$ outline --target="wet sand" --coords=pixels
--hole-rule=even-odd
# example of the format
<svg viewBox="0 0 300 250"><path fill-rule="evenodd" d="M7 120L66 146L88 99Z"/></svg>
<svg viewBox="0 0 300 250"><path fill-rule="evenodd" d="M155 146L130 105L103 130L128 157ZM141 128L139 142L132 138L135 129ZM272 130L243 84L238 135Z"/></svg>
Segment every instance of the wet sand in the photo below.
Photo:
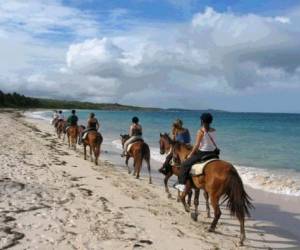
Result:
<svg viewBox="0 0 300 250"><path fill-rule="evenodd" d="M192 221L189 214L185 213L181 204L176 202L176 191L171 189L172 199L167 197L157 176L153 185L148 184L147 174L143 173L139 181L127 173L126 168L110 162L114 158L104 144L99 167L83 159L81 146L76 151L69 150L65 142L56 138L52 127L47 123L22 117L17 112L2 112L0 114L1 131L0 136L0 196L0 249L163 249L300 249L299 234L300 224L299 199L272 194L247 188L254 201L256 208L251 219L246 221L247 239L243 248L238 246L239 227L236 219L229 216L227 210L222 206L222 215L215 233L208 233L207 229L211 220L205 215L204 202L201 196L200 210L201 214L197 222Z"/></svg>

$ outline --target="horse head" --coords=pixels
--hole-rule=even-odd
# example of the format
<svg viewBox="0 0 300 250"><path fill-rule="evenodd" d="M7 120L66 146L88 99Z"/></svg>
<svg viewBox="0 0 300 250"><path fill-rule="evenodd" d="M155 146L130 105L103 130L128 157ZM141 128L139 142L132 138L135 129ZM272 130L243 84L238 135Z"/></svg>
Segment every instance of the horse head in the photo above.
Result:
<svg viewBox="0 0 300 250"><path fill-rule="evenodd" d="M131 137L127 134L120 134L122 146L124 146L124 143Z"/></svg>
<svg viewBox="0 0 300 250"><path fill-rule="evenodd" d="M174 142L173 140L172 145L172 159L174 163L179 164L183 161L187 159L187 157L191 151L192 150L192 146L184 144L184 143L176 141Z"/></svg>
<svg viewBox="0 0 300 250"><path fill-rule="evenodd" d="M169 151L171 147L173 142L172 140L167 133L160 133L160 138L159 142L160 148L160 154L162 154L162 155Z"/></svg>

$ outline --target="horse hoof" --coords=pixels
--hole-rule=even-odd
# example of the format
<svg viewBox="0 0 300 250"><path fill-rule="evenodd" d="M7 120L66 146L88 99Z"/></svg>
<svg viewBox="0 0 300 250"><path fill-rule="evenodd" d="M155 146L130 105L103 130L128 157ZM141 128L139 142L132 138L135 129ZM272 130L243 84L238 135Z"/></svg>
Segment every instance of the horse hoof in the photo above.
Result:
<svg viewBox="0 0 300 250"><path fill-rule="evenodd" d="M186 205L184 205L185 210L188 214L190 211L190 207Z"/></svg>
<svg viewBox="0 0 300 250"><path fill-rule="evenodd" d="M191 213L191 218L195 221L199 220L198 219L198 214L196 213Z"/></svg>
<svg viewBox="0 0 300 250"><path fill-rule="evenodd" d="M171 193L168 193L168 197L169 199L173 197L172 196Z"/></svg>
<svg viewBox="0 0 300 250"><path fill-rule="evenodd" d="M243 246L244 245L243 241L240 241L239 244L239 246Z"/></svg>
<svg viewBox="0 0 300 250"><path fill-rule="evenodd" d="M210 227L208 230L208 232L215 232L215 229Z"/></svg>

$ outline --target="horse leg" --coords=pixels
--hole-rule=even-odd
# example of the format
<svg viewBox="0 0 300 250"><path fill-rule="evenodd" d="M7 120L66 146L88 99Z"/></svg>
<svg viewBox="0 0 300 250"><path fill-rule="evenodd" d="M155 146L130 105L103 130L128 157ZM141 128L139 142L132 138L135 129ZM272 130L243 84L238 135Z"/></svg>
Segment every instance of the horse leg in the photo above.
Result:
<svg viewBox="0 0 300 250"><path fill-rule="evenodd" d="M142 156L140 155L136 161L136 179L139 179L140 175L140 173L142 165Z"/></svg>
<svg viewBox="0 0 300 250"><path fill-rule="evenodd" d="M168 181L169 179L173 174L171 170L170 172L168 172L165 176L164 180L165 190L168 195L168 198L171 198L172 197L168 187Z"/></svg>
<svg viewBox="0 0 300 250"><path fill-rule="evenodd" d="M98 160L96 147L98 146L95 145L94 144L92 149L94 154L94 159L95 157L94 161L95 165L98 165L97 159Z"/></svg>
<svg viewBox="0 0 300 250"><path fill-rule="evenodd" d="M214 193L210 195L211 204L212 204L214 211L214 218L208 231L210 232L214 232L219 219L221 215L221 211L219 205L219 196L215 193Z"/></svg>
<svg viewBox="0 0 300 250"><path fill-rule="evenodd" d="M188 202L188 204L191 208L191 204L192 196L193 195L192 188L188 194L188 200L187 198Z"/></svg>
<svg viewBox="0 0 300 250"><path fill-rule="evenodd" d="M149 184L152 184L151 169L150 163L150 159L147 159L147 166L149 177Z"/></svg>
<svg viewBox="0 0 300 250"><path fill-rule="evenodd" d="M198 211L199 201L200 189L195 189L194 202L195 209L194 213L191 214L192 219L195 221L197 221L199 212Z"/></svg>
<svg viewBox="0 0 300 250"><path fill-rule="evenodd" d="M91 144L89 145L90 149L90 161L93 162L92 152L93 144Z"/></svg>
<svg viewBox="0 0 300 250"><path fill-rule="evenodd" d="M190 212L190 208L186 202L186 196L191 190L191 186L190 181L187 181L185 188L185 190L181 193L180 198L182 203L184 207L186 212Z"/></svg>
<svg viewBox="0 0 300 250"><path fill-rule="evenodd" d="M130 168L128 164L128 163L130 156L127 155L126 158L125 163L127 167L128 171L128 174L132 173L131 172Z"/></svg>
<svg viewBox="0 0 300 250"><path fill-rule="evenodd" d="M204 196L206 202L206 206L207 218L210 218L211 217L210 214L209 197L208 194L204 189L203 197Z"/></svg>
<svg viewBox="0 0 300 250"><path fill-rule="evenodd" d="M95 150L95 164L98 165L98 161L100 154L100 149L101 145L96 145Z"/></svg>
<svg viewBox="0 0 300 250"><path fill-rule="evenodd" d="M83 147L84 145L84 160L86 160L86 156L87 152L86 151L86 146L87 146L84 142Z"/></svg>
<svg viewBox="0 0 300 250"><path fill-rule="evenodd" d="M68 135L68 146L70 149L71 145L71 138L69 134Z"/></svg>

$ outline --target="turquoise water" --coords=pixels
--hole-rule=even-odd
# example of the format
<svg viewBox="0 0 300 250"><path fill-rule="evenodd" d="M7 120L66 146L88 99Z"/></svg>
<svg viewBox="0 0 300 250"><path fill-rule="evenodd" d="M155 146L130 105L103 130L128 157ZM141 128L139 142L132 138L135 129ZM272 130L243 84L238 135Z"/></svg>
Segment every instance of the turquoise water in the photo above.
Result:
<svg viewBox="0 0 300 250"><path fill-rule="evenodd" d="M221 150L221 155L222 159L229 161L237 168L244 182L254 188L277 193L291 195L300 196L300 114L278 114L246 113L212 112L214 117L213 127L217 129L217 143ZM184 120L184 126L190 130L193 140L200 125L200 119L201 111L173 111L151 112L113 111L94 111L101 124L101 132L104 137L104 144L102 149L108 151L115 156L119 156L121 151L120 138L120 133L126 133L131 122L132 116L139 116L143 128L144 134L144 138L151 148L151 158L157 162L156 166L160 166L166 157L159 154L159 132L170 132L172 122L178 118ZM52 112L42 111L30 113L36 118L46 119L50 120ZM85 124L90 110L79 110L78 115L80 120L79 124ZM69 115L70 111L66 111L65 116Z"/></svg>
<svg viewBox="0 0 300 250"><path fill-rule="evenodd" d="M212 112L214 119L213 125L217 130L217 142L223 157L237 164L252 167L276 169L292 169L300 171L300 114L284 114L246 113ZM201 111L173 111L151 112L111 111L94 111L101 124L101 131L104 137L114 139L118 139L120 133L126 133L131 120L132 116L137 115L140 119L144 132L144 137L151 147L158 147L159 132L170 132L170 127L172 123L177 117L184 121L184 126L190 130L193 140L200 125L199 118ZM80 123L84 124L91 110L83 110L78 112ZM44 114L49 117L51 116L51 111ZM70 113L66 111L65 115Z"/></svg>

